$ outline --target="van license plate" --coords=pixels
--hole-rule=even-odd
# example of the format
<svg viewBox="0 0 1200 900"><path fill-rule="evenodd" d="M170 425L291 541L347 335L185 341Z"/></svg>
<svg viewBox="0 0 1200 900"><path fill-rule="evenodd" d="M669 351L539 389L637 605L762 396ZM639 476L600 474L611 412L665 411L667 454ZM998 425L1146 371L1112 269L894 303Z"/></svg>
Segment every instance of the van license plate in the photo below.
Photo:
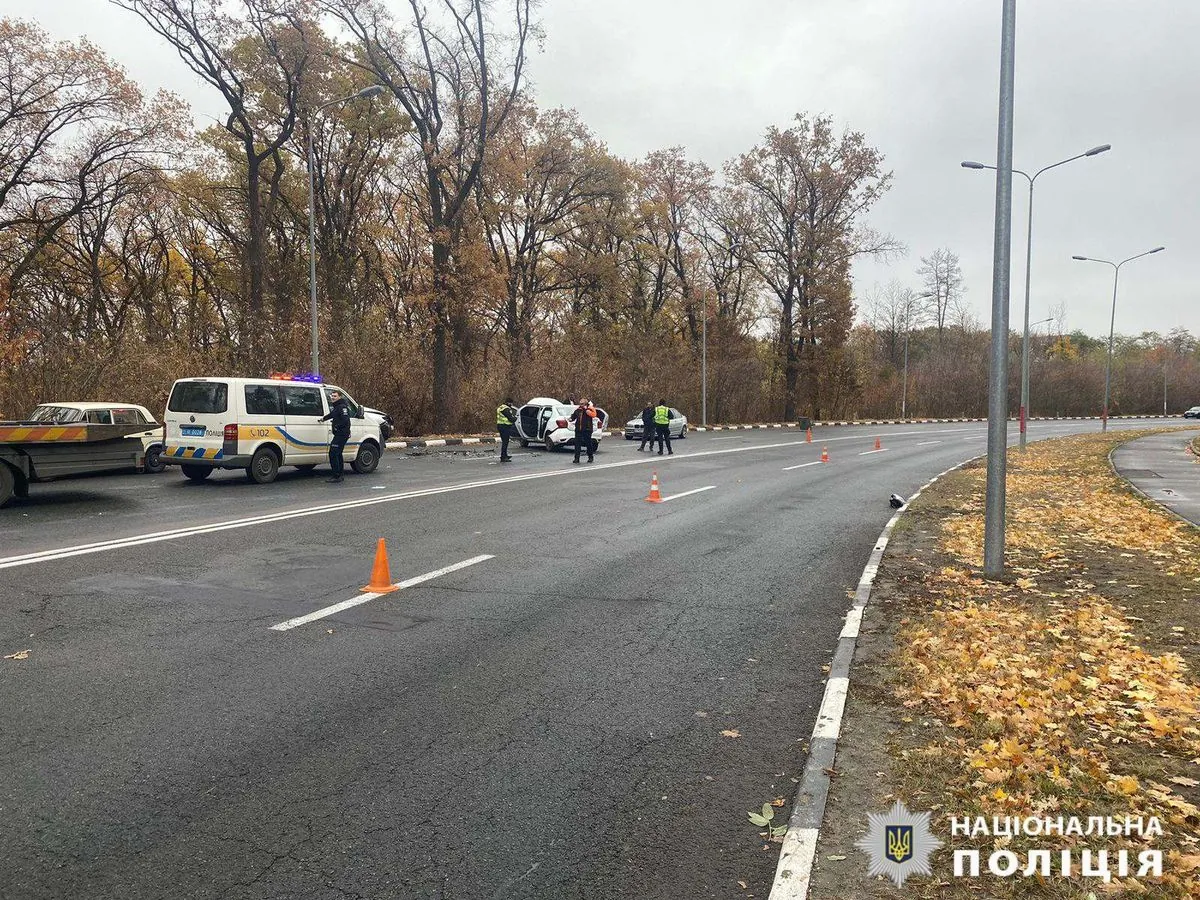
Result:
<svg viewBox="0 0 1200 900"><path fill-rule="evenodd" d="M191 427L183 426L181 429L181 435L189 437L203 437L205 434L205 427Z"/></svg>

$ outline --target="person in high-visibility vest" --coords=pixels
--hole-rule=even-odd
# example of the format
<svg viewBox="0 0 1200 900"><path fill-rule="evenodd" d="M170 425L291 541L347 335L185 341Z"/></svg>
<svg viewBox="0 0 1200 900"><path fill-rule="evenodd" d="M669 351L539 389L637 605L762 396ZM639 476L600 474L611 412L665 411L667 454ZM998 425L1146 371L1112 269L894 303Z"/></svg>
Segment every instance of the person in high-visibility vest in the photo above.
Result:
<svg viewBox="0 0 1200 900"><path fill-rule="evenodd" d="M496 422L501 444L500 453L500 462L507 462L512 460L508 453L508 444L514 432L514 428L518 411L510 398L506 398L496 411Z"/></svg>
<svg viewBox="0 0 1200 900"><path fill-rule="evenodd" d="M670 408L665 405L665 400L660 398L654 412L654 420L656 436L659 448L658 455L663 455L664 440L668 455L673 455L669 433L670 415Z"/></svg>

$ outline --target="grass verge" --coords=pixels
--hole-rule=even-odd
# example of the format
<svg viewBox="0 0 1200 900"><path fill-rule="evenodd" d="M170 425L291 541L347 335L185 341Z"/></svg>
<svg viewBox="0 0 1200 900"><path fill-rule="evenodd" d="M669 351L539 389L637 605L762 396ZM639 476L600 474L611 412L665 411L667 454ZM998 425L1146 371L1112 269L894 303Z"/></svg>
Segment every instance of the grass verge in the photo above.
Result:
<svg viewBox="0 0 1200 900"><path fill-rule="evenodd" d="M1111 448L1137 434L1083 436L1042 442L1009 456L1007 568L1011 576L1002 581L980 579L985 469L977 463L937 483L906 512L907 527L895 531L880 571L856 660L835 785L818 854L812 897L1084 897L1121 896L1200 897L1200 684L1193 674L1200 657L1200 533L1132 492L1107 464ZM852 845L864 832L866 811L883 811L897 796L915 810L933 810L933 829L945 845L934 858L934 878L911 879L900 892L890 882L865 877L865 858ZM1161 837L951 837L949 816L1158 817L1165 831ZM1057 850L1108 849L1164 851L1163 877L1085 878L1079 870L1062 877ZM953 849L977 849L983 862L995 850L1025 851L1053 849L1054 876L1024 876L951 877Z"/></svg>

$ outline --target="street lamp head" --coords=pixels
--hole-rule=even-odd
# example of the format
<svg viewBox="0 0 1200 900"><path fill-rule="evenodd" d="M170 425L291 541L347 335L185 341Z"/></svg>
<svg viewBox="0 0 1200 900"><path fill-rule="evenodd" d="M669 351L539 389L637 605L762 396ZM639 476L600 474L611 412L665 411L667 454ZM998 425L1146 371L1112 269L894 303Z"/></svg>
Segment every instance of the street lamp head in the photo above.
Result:
<svg viewBox="0 0 1200 900"><path fill-rule="evenodd" d="M984 164L973 161L963 161L960 167L971 169L985 169L989 167Z"/></svg>
<svg viewBox="0 0 1200 900"><path fill-rule="evenodd" d="M385 91L385 86L378 84L374 84L362 89L355 94L355 98L362 99L372 98L379 95Z"/></svg>
<svg viewBox="0 0 1200 900"><path fill-rule="evenodd" d="M1093 148L1087 151L1084 155L1089 157L1101 154L1111 149L1111 144L1104 144Z"/></svg>
<svg viewBox="0 0 1200 900"><path fill-rule="evenodd" d="M1089 261L1088 257L1077 255L1073 255L1071 259L1082 261Z"/></svg>
<svg viewBox="0 0 1200 900"><path fill-rule="evenodd" d="M1155 253L1162 251L1166 249L1165 246L1160 246L1148 252L1152 254Z"/></svg>

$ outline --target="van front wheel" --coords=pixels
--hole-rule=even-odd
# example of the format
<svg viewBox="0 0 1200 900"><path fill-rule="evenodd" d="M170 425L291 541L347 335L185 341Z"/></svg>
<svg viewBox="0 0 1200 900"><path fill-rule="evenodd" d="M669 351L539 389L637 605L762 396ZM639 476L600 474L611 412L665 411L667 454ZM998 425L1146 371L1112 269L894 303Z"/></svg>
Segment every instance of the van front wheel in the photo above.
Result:
<svg viewBox="0 0 1200 900"><path fill-rule="evenodd" d="M249 478L259 484L265 484L273 482L277 476L279 463L278 457L272 449L265 447L260 447L253 455L249 466L246 471Z"/></svg>
<svg viewBox="0 0 1200 900"><path fill-rule="evenodd" d="M360 445L357 455L351 466L356 473L364 475L374 472L379 462L379 451L375 444L367 442Z"/></svg>
<svg viewBox="0 0 1200 900"><path fill-rule="evenodd" d="M182 473L190 480L196 482L201 482L208 478L214 470L209 466L185 464L181 466Z"/></svg>

